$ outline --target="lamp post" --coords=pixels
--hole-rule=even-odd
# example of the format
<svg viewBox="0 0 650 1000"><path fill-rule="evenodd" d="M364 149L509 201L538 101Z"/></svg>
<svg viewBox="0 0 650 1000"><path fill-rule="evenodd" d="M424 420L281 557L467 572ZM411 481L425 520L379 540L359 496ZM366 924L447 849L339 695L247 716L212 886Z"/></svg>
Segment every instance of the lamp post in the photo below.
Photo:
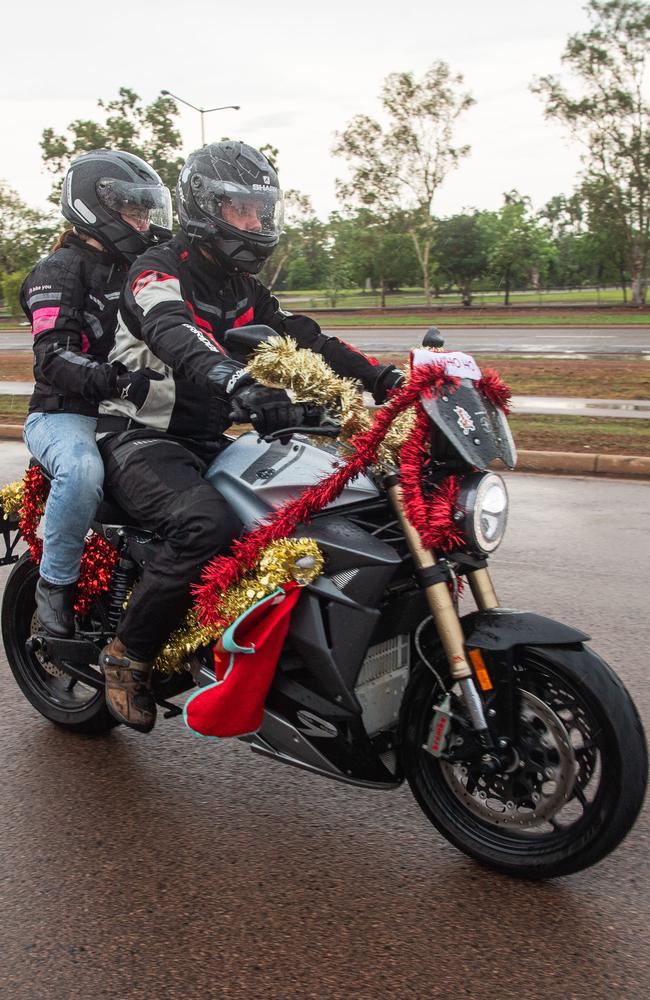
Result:
<svg viewBox="0 0 650 1000"><path fill-rule="evenodd" d="M161 91L161 94L165 96L170 96L181 103L186 105L200 113L201 129L201 142L202 146L206 145L205 141L204 118L205 115L214 111L224 110L228 109L239 110L240 106L236 105L224 106L207 109L198 107L172 93L166 89Z"/></svg>

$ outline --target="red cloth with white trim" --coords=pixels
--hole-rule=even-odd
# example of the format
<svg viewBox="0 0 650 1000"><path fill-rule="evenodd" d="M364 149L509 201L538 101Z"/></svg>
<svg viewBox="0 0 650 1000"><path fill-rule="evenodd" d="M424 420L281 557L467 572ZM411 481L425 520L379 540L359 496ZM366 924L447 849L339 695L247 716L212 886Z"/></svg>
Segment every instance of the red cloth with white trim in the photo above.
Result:
<svg viewBox="0 0 650 1000"><path fill-rule="evenodd" d="M217 682L197 692L186 703L184 715L187 726L200 735L222 738L245 735L257 731L262 724L266 697L272 682L280 654L289 626L291 612L300 595L300 587L292 580L255 605L237 620L224 635L225 649L215 649L215 671Z"/></svg>

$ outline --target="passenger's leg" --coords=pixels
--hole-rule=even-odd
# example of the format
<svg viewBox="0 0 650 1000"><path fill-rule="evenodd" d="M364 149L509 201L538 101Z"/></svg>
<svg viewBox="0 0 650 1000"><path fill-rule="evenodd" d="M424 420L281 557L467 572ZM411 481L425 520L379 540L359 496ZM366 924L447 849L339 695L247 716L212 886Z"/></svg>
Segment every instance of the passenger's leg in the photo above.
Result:
<svg viewBox="0 0 650 1000"><path fill-rule="evenodd" d="M43 549L37 595L39 617L46 630L58 636L71 635L75 629L72 609L74 586L79 576L79 567L86 536L102 496L104 469L95 438L96 418L69 413L32 413L25 423L24 438L31 453L53 477L45 509Z"/></svg>

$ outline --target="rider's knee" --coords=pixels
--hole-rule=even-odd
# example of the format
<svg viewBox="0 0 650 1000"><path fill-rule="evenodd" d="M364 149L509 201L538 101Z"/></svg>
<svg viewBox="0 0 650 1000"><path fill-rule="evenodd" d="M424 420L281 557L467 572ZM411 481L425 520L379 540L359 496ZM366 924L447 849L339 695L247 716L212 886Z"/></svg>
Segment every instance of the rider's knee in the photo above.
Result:
<svg viewBox="0 0 650 1000"><path fill-rule="evenodd" d="M81 495L92 495L99 501L103 496L104 466L99 454L85 453L67 465L65 469L60 471L58 477L63 485L69 490Z"/></svg>

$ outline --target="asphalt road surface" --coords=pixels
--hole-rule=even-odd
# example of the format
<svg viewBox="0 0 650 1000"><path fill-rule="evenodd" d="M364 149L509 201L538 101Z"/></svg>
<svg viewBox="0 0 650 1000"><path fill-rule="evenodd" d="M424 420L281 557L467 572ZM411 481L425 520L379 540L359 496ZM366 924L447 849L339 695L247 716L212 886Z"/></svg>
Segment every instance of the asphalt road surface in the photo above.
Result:
<svg viewBox="0 0 650 1000"><path fill-rule="evenodd" d="M581 354L635 354L650 353L650 329L623 328L561 328L529 329L508 327L504 328L475 329L441 326L447 348L486 353ZM365 351L407 350L420 343L427 326L406 328L326 328L325 333L338 336ZM31 350L32 337L30 330L0 332L0 351Z"/></svg>
<svg viewBox="0 0 650 1000"><path fill-rule="evenodd" d="M622 847L592 870L547 884L523 884L484 871L447 844L426 821L406 787L392 793L358 790L257 758L241 743L200 741L177 720L162 722L149 737L121 728L102 739L73 737L45 722L23 698L0 657L0 802L1 888L0 993L4 1000L84 1000L91 998L174 1000L286 1000L471 998L475 1000L640 1000L650 995L650 900L648 889L649 824L647 810ZM650 575L650 484L523 476L508 477L513 509L506 541L491 565L503 604L537 610L591 632L594 647L620 671L647 722L650 712L647 678ZM20 473L25 459L22 445L2 443L0 483Z"/></svg>

